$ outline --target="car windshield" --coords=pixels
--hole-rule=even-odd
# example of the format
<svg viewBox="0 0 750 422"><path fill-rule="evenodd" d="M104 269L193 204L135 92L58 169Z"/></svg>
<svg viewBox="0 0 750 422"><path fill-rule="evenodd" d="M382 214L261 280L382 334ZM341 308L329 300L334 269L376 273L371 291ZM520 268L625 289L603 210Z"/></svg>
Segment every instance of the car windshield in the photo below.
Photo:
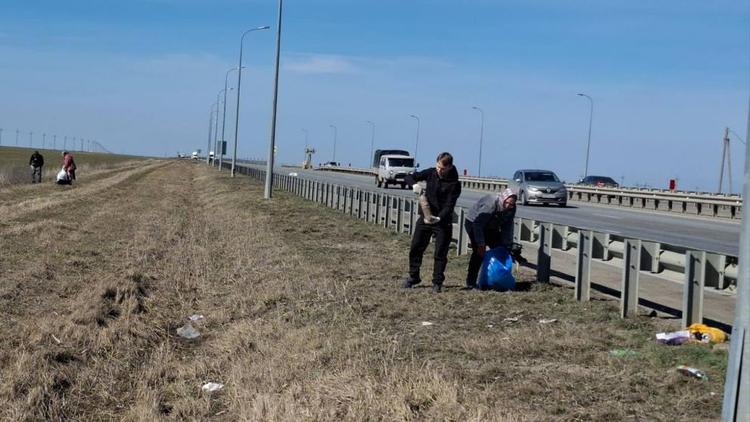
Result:
<svg viewBox="0 0 750 422"><path fill-rule="evenodd" d="M414 159L412 158L389 158L388 160L389 166L394 167L414 167Z"/></svg>
<svg viewBox="0 0 750 422"><path fill-rule="evenodd" d="M532 182L559 182L559 180L555 174L551 172L525 172L525 181Z"/></svg>

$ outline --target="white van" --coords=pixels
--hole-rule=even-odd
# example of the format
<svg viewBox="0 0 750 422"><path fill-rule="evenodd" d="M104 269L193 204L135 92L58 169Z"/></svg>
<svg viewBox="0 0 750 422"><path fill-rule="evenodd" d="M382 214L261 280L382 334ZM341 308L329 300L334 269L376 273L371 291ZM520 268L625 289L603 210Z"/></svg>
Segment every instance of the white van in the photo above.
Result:
<svg viewBox="0 0 750 422"><path fill-rule="evenodd" d="M194 160L198 160L199 158L197 150L196 152L195 150L192 154L191 158Z"/></svg>
<svg viewBox="0 0 750 422"><path fill-rule="evenodd" d="M406 176L415 172L416 170L414 157L406 155L384 155L380 157L380 161L376 178L376 183L377 187L381 187L388 188L388 184L399 184L403 190L408 186L405 180Z"/></svg>

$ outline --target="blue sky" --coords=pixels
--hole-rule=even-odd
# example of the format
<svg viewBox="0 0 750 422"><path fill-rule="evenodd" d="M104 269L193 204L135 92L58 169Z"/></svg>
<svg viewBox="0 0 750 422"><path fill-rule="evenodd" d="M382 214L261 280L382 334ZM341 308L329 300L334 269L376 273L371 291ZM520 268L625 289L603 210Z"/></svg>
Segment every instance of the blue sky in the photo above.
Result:
<svg viewBox="0 0 750 422"><path fill-rule="evenodd" d="M485 110L483 174L508 176L521 167L547 167L571 182L583 173L589 104L575 93L584 92L595 98L590 174L606 174L626 182L665 186L669 178L677 177L682 188L716 190L724 126L745 137L750 77L750 1L500 0L305 0L285 0L278 130L278 160L289 163L302 160L305 127L319 163L332 159L332 123L338 127L337 160L362 167L369 159L370 119L376 123L376 148L415 148L415 114L422 118L418 160L426 167L442 149L453 152L460 170L477 171L480 117L473 105ZM209 110L229 68L236 66L240 35L245 28L276 24L275 0L64 0L2 0L0 7L0 121L4 146L15 141L15 131L64 135L96 139L114 151L161 156L206 148ZM246 39L239 149L241 157L265 156L269 136L275 32L255 32ZM744 145L733 138L733 176L738 182L744 165ZM233 138L234 90L230 92L226 139Z"/></svg>

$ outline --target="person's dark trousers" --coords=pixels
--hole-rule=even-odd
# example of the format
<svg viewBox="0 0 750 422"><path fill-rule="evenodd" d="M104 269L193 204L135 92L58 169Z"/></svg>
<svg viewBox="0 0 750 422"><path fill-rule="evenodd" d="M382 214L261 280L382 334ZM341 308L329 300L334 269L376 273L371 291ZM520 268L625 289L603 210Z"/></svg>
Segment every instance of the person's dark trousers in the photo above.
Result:
<svg viewBox="0 0 750 422"><path fill-rule="evenodd" d="M416 223L411 245L409 256L409 274L411 278L415 283L421 281L420 274L420 269L424 253L430 242L431 237L435 235L435 246L433 276L432 284L441 285L445 279L444 273L447 263L447 257L452 236L452 224L442 222L433 225L425 224L420 216Z"/></svg>
<svg viewBox="0 0 750 422"><path fill-rule="evenodd" d="M42 173L42 167L33 167L32 170L32 183L41 183Z"/></svg>
<svg viewBox="0 0 750 422"><path fill-rule="evenodd" d="M483 259L479 254L473 230L473 222L466 220L464 226L472 246L472 253L470 257L466 281L466 285L469 287L476 287L478 275ZM499 231L495 231L485 230L484 234L486 244L490 250L500 245L500 235Z"/></svg>

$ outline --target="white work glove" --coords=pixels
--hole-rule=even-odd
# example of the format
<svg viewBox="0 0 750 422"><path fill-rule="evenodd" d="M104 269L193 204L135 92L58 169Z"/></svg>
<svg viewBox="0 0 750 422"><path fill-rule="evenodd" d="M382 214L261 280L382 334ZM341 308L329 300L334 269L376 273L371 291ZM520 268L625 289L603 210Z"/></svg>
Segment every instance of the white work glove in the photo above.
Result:
<svg viewBox="0 0 750 422"><path fill-rule="evenodd" d="M413 192L418 195L421 195L425 188L421 183L415 183L412 187Z"/></svg>

